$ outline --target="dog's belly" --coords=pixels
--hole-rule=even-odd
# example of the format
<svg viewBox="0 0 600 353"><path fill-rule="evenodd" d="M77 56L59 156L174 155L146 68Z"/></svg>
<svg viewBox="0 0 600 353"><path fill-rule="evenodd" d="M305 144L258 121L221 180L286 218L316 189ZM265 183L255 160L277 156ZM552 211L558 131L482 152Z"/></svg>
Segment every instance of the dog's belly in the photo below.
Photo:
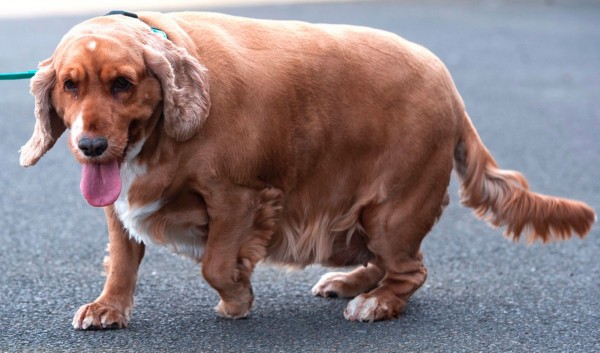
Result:
<svg viewBox="0 0 600 353"><path fill-rule="evenodd" d="M304 193L300 195L296 194L288 195L285 213L282 218L269 246L267 253L267 261L294 266L302 267L316 263L328 266L347 266L365 263L373 257L366 244L366 234L360 221L361 210L370 198L356 198L355 202L342 202L332 194L322 193Z"/></svg>
<svg viewBox="0 0 600 353"><path fill-rule="evenodd" d="M344 225L342 217L335 219L321 218L300 220L291 218L283 218L278 231L274 234L267 253L266 261L282 264L301 267L316 263L332 267L347 266L367 263L374 255L367 249L365 233L357 218Z"/></svg>

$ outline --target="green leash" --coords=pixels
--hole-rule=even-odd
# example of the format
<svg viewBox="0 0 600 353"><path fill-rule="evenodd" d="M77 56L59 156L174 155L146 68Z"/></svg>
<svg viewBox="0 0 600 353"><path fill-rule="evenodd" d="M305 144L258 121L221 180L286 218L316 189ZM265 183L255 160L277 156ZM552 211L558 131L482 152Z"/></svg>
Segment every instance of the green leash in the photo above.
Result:
<svg viewBox="0 0 600 353"><path fill-rule="evenodd" d="M4 73L0 73L0 80L12 80L25 79L29 79L34 76L37 71L38 70L31 70L24 72Z"/></svg>

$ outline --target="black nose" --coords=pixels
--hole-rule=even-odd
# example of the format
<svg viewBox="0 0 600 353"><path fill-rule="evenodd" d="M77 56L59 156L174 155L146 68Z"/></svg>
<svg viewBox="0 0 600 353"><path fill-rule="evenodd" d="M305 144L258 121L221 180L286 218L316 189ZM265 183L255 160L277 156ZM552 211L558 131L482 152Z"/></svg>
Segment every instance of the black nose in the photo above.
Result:
<svg viewBox="0 0 600 353"><path fill-rule="evenodd" d="M100 156L106 150L108 146L108 142L105 138L101 137L87 138L89 137L84 137L79 140L78 144L78 148L82 151L85 156L92 157Z"/></svg>

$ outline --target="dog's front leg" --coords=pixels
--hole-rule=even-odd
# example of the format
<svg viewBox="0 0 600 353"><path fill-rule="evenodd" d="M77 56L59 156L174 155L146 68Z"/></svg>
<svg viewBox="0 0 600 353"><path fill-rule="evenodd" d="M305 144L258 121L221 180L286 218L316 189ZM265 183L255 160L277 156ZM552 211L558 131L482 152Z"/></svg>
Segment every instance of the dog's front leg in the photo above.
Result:
<svg viewBox="0 0 600 353"><path fill-rule="evenodd" d="M144 244L132 240L114 212L113 206L104 208L108 224L109 236L109 255L105 260L105 268L107 276L103 291L99 297L93 302L82 306L76 313L73 320L74 329L92 329L123 328L127 326L133 304L133 298L137 277L138 267L144 255Z"/></svg>
<svg viewBox="0 0 600 353"><path fill-rule="evenodd" d="M243 318L249 314L253 301L253 295L250 278L256 263L264 258L268 244L279 221L282 206L282 192L276 189L268 188L258 191L236 188L236 191L213 194L214 199L207 200L210 218L209 232L202 263L203 276L210 285L218 291L221 300L215 308L218 315L228 318ZM214 204L208 203L214 200Z"/></svg>

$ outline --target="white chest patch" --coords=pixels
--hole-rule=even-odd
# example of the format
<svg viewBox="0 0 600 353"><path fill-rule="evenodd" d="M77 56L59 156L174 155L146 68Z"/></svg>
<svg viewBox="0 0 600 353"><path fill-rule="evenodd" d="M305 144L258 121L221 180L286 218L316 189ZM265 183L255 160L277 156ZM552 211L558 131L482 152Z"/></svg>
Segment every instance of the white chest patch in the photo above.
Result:
<svg viewBox="0 0 600 353"><path fill-rule="evenodd" d="M191 258L198 261L202 258L204 247L206 234L199 228L174 224L163 224L159 227L153 227L153 221L149 218L162 207L163 203L160 199L156 201L143 205L135 205L130 203L128 197L129 191L132 185L137 178L146 174L148 170L146 166L136 164L135 161L130 161L123 164L121 168L122 190L120 196L114 204L116 212L124 227L129 233L130 237L138 242L146 244L157 243L155 239L158 238L162 240L160 243L168 247L174 252ZM158 231L163 234L153 234L152 231Z"/></svg>
<svg viewBox="0 0 600 353"><path fill-rule="evenodd" d="M146 174L146 167L137 165L133 161L122 165L121 169L122 191L114 205L119 218L123 224L125 229L129 231L130 236L139 242L147 243L151 243L151 238L148 234L148 224L144 225L144 220L160 208L160 201L153 202L139 207L132 207L129 203L128 196L131 186L136 178Z"/></svg>

